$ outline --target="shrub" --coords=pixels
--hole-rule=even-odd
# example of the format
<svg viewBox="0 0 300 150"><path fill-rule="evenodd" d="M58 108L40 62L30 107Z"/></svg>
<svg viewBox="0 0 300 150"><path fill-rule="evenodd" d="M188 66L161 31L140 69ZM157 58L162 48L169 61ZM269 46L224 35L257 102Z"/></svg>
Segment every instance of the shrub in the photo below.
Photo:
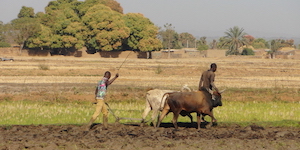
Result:
<svg viewBox="0 0 300 150"><path fill-rule="evenodd" d="M163 71L161 66L160 65L158 66L157 67L155 71L156 74L159 74Z"/></svg>
<svg viewBox="0 0 300 150"><path fill-rule="evenodd" d="M50 70L50 67L49 66L44 64L40 64L39 67L40 70Z"/></svg>
<svg viewBox="0 0 300 150"><path fill-rule="evenodd" d="M254 55L254 51L252 49L248 48L244 48L241 54L242 55Z"/></svg>
<svg viewBox="0 0 300 150"><path fill-rule="evenodd" d="M0 47L10 47L12 46L8 43L4 42L0 42Z"/></svg>
<svg viewBox="0 0 300 150"><path fill-rule="evenodd" d="M208 50L209 46L208 48L208 45L199 45L197 48L197 50L201 50L199 51L204 50Z"/></svg>

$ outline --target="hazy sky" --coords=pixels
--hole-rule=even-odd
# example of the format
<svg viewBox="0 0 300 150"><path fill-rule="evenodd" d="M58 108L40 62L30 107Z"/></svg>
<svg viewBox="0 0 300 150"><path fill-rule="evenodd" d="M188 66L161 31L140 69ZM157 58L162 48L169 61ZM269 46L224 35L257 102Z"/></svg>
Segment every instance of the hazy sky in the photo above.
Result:
<svg viewBox="0 0 300 150"><path fill-rule="evenodd" d="M300 37L300 0L117 0L123 8L125 13L140 13L151 20L156 25L162 27L167 23L171 23L178 33L188 32L196 36L223 36L225 31L232 27L237 26L244 29L245 32L255 37L285 37L287 38ZM0 0L0 21L6 23L16 18L22 6L33 7L35 12L44 11L44 9L50 0Z"/></svg>

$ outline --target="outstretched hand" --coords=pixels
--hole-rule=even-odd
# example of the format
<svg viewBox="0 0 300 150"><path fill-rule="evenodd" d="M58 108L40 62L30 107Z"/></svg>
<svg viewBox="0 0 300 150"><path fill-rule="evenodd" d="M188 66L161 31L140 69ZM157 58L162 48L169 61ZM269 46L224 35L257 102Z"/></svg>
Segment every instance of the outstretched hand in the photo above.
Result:
<svg viewBox="0 0 300 150"><path fill-rule="evenodd" d="M118 72L115 76L116 78L120 76L119 75Z"/></svg>

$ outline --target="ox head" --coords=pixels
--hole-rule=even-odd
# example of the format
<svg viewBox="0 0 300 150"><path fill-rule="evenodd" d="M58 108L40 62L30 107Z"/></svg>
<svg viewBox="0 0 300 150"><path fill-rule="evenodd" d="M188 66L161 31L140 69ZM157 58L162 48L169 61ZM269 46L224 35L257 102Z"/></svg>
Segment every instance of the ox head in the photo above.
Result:
<svg viewBox="0 0 300 150"><path fill-rule="evenodd" d="M213 107L222 106L222 101L221 100L222 96L220 95L226 90L223 90L219 92L219 93L215 91L213 92L213 96L215 100L213 100Z"/></svg>

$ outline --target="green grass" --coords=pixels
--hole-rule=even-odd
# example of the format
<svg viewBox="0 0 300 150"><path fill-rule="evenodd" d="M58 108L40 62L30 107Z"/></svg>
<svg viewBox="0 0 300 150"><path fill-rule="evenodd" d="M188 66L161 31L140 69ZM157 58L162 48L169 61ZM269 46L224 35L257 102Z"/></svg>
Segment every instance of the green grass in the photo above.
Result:
<svg viewBox="0 0 300 150"><path fill-rule="evenodd" d="M43 124L77 124L79 125L87 123L94 112L95 106L88 102L58 102L58 103L38 101L22 100L24 101L13 101L8 100L0 102L0 111L1 109L0 118L1 118L0 125L25 125L36 124L34 125ZM234 124L238 124L242 126L246 126L251 124L255 124L265 126L275 126L296 127L300 127L300 102L288 102L278 101L264 102L250 101L244 102L223 100L223 107L218 107L214 109L214 114L220 125L221 124L227 125ZM127 118L140 118L144 108L144 101L138 100L132 100L128 101L112 101L108 102L110 107L116 116ZM188 117L184 117L180 116L178 122L190 122ZM170 123L173 115L171 113L162 121ZM109 123L115 122L114 116L110 113L109 118ZM102 115L100 115L95 123L102 123ZM133 122L129 120L121 120L120 123ZM193 117L196 122L196 116L194 112ZM210 119L207 115L206 120L210 121ZM149 119L150 115L146 118Z"/></svg>
<svg viewBox="0 0 300 150"><path fill-rule="evenodd" d="M50 66L45 64L39 64L38 68L41 70L50 70Z"/></svg>
<svg viewBox="0 0 300 150"><path fill-rule="evenodd" d="M298 102L271 101L270 102L256 101L239 102L231 101L223 101L223 106L218 108L214 109L214 113L219 122L232 123L236 123L242 125L254 124L253 123L265 126L296 126L300 127L300 103Z"/></svg>

